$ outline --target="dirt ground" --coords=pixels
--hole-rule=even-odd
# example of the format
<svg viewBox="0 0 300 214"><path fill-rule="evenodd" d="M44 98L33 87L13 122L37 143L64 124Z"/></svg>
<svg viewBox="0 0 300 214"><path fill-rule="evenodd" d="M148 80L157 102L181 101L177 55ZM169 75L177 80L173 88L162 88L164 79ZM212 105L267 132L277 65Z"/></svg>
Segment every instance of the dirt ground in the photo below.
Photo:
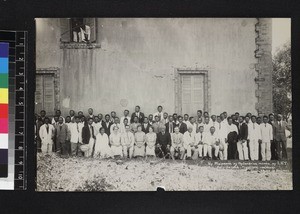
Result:
<svg viewBox="0 0 300 214"><path fill-rule="evenodd" d="M193 191L206 190L292 190L292 177L291 166L273 170L264 170L246 167L242 167L234 169L227 169L214 166L219 165L221 161L213 163L208 161L178 161L158 159L120 160L103 160L80 157L63 159L56 155L46 156L39 153L37 156L37 191L156 191L158 186L162 186L168 191L183 191L189 190Z"/></svg>

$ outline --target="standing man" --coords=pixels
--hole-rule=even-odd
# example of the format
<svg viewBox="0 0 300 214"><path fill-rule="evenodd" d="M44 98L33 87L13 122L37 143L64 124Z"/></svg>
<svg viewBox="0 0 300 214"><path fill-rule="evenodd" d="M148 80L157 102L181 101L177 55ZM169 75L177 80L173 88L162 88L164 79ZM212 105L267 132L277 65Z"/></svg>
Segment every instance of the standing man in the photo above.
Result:
<svg viewBox="0 0 300 214"><path fill-rule="evenodd" d="M107 114L105 116L105 121L102 121L102 127L104 128L105 132L109 138L111 132L110 131L110 127L111 127L113 123L110 121L110 116L111 115Z"/></svg>
<svg viewBox="0 0 300 214"><path fill-rule="evenodd" d="M249 142L250 158L252 160L258 160L259 154L259 143L261 140L261 132L260 127L256 122L256 116L252 115L251 118L251 123L248 124L248 138Z"/></svg>
<svg viewBox="0 0 300 214"><path fill-rule="evenodd" d="M148 119L146 116L144 119L144 123L142 125L142 130L145 134L149 133L149 129L151 125L149 124Z"/></svg>
<svg viewBox="0 0 300 214"><path fill-rule="evenodd" d="M123 121L123 125L122 122L120 125L121 133L125 133L126 131L126 126L129 125L127 126L131 127L129 123L127 118L126 117Z"/></svg>
<svg viewBox="0 0 300 214"><path fill-rule="evenodd" d="M174 113L173 116L173 121L177 126L179 123L178 118L176 117L178 117L177 113Z"/></svg>
<svg viewBox="0 0 300 214"><path fill-rule="evenodd" d="M286 122L282 120L282 116L283 115L279 114L277 116L277 122L274 123L274 127L275 135L274 133L276 148L276 153L279 160L286 160L287 158L287 143L286 145L287 138L286 133L286 129L290 131L292 134L292 130L291 129ZM289 138L292 136L290 135L287 137Z"/></svg>
<svg viewBox="0 0 300 214"><path fill-rule="evenodd" d="M37 151L40 152L41 150L41 140L39 134L40 127L45 123L46 112L45 110L41 110L40 115L37 119L36 124L36 128L37 144Z"/></svg>
<svg viewBox="0 0 300 214"><path fill-rule="evenodd" d="M197 115L196 120L197 122L199 118L202 118L202 110L197 110Z"/></svg>
<svg viewBox="0 0 300 214"><path fill-rule="evenodd" d="M74 110L70 110L69 113L70 118L72 122L75 122L75 117L74 119L75 115L75 111Z"/></svg>
<svg viewBox="0 0 300 214"><path fill-rule="evenodd" d="M70 129L71 139L70 138L71 146L71 155L74 156L78 155L79 148L82 143L82 131L83 125L84 124L80 123L80 119L79 116L75 116L75 123L73 123L70 125Z"/></svg>
<svg viewBox="0 0 300 214"><path fill-rule="evenodd" d="M169 117L169 122L168 122L165 124L166 128L166 132L171 133L169 134L174 133L174 129L176 125L173 121L173 117L171 114Z"/></svg>
<svg viewBox="0 0 300 214"><path fill-rule="evenodd" d="M55 113L54 117L52 119L51 124L58 123L58 118L61 117L61 111L60 110L56 110ZM65 121L64 117L62 117L63 119L63 123L65 123ZM55 121L55 118L57 118L57 121Z"/></svg>
<svg viewBox="0 0 300 214"><path fill-rule="evenodd" d="M157 134L156 143L156 145L155 152L158 157L163 158L161 157L165 157L169 154L170 154L171 141L171 137L170 133L167 133L166 130L165 126L162 126L161 130L162 131Z"/></svg>
<svg viewBox="0 0 300 214"><path fill-rule="evenodd" d="M100 128L102 127L102 125L100 121L98 116L94 116L94 123L92 124L94 128L95 136L98 136L96 135L100 132Z"/></svg>
<svg viewBox="0 0 300 214"><path fill-rule="evenodd" d="M195 122L195 118L194 117L190 117L189 119L190 123L191 124L187 127L191 126L193 129L193 133L196 134L197 130L197 124Z"/></svg>
<svg viewBox="0 0 300 214"><path fill-rule="evenodd" d="M163 118L163 111L162 113L163 108L160 104L157 108L158 112L157 112L153 114L155 118L155 116L160 116L160 118Z"/></svg>
<svg viewBox="0 0 300 214"><path fill-rule="evenodd" d="M168 114L169 113L165 112L163 113L163 117L158 117L162 120L159 121L163 124L161 125L165 125L168 121Z"/></svg>
<svg viewBox="0 0 300 214"><path fill-rule="evenodd" d="M87 119L91 118L94 119L93 110L94 109L90 108L88 110L88 114Z"/></svg>
<svg viewBox="0 0 300 214"><path fill-rule="evenodd" d="M127 110L124 110L124 116L121 117L120 122L122 125L124 123L124 119L127 118L129 126L130 124L130 119L131 119L129 115L129 110L125 109Z"/></svg>
<svg viewBox="0 0 300 214"><path fill-rule="evenodd" d="M70 136L70 131L65 123L63 123L63 119L61 116L59 119L59 125L55 127L56 142L57 146L56 147L58 152L60 152L62 157L65 157L69 153L68 151L69 145L67 145L68 140L69 142Z"/></svg>
<svg viewBox="0 0 300 214"><path fill-rule="evenodd" d="M150 125L152 125L155 121L153 119L153 115L151 114L149 114L148 119Z"/></svg>
<svg viewBox="0 0 300 214"><path fill-rule="evenodd" d="M274 114L272 113L270 113L269 116L269 123L272 127L273 131L273 140L271 140L271 160L278 160L277 154L276 151L276 146L274 134L275 134L274 127L276 121L275 120Z"/></svg>
<svg viewBox="0 0 300 214"><path fill-rule="evenodd" d="M181 116L178 117L179 124L176 126L179 127L179 132L183 134L187 131L187 127L186 123L183 122L183 117Z"/></svg>
<svg viewBox="0 0 300 214"><path fill-rule="evenodd" d="M210 118L209 117L205 117L203 127L204 125L204 131L205 133L209 133L210 131L211 126L212 126L210 122Z"/></svg>
<svg viewBox="0 0 300 214"><path fill-rule="evenodd" d="M228 133L227 137L228 147L228 159L237 159L237 145L238 131L237 126L233 124L233 121L231 117L228 117Z"/></svg>
<svg viewBox="0 0 300 214"><path fill-rule="evenodd" d="M41 149L42 153L52 153L53 139L55 135L55 129L53 125L49 124L50 121L48 117L45 117L44 122L45 120L45 124L42 125L39 130L39 134L41 141Z"/></svg>
<svg viewBox="0 0 300 214"><path fill-rule="evenodd" d="M195 133L192 126L189 126L187 131L185 132L183 136L184 144L185 149L187 153L187 159L192 159L194 160L198 158L199 153L198 148L198 143L200 142L196 142L196 140L195 136L196 132Z"/></svg>
<svg viewBox="0 0 300 214"><path fill-rule="evenodd" d="M96 138L94 132L94 127L92 126L93 122L93 118L89 117L91 118L88 118L88 123L82 129L82 141L83 145L81 145L80 150L84 152L84 156L87 157L93 157L93 151Z"/></svg>
<svg viewBox="0 0 300 214"><path fill-rule="evenodd" d="M112 111L111 114L111 122L114 123L115 121L116 116L116 112L114 111Z"/></svg>
<svg viewBox="0 0 300 214"><path fill-rule="evenodd" d="M263 116L263 122L264 123L260 124L261 134L261 145L260 143L261 149L261 153L262 161L267 161L271 160L271 142L273 139L273 127L268 122L268 118L267 116Z"/></svg>
<svg viewBox="0 0 300 214"><path fill-rule="evenodd" d="M133 123L135 115L136 116L138 117L138 121L141 125L143 123L145 115L144 117L144 113L140 112L140 106L136 106L135 108L135 112L133 114L132 112L131 119L130 123Z"/></svg>
<svg viewBox="0 0 300 214"><path fill-rule="evenodd" d="M248 127L245 121L243 116L239 116L238 133L238 137L237 148L238 152L239 160L249 160L248 153L247 138L248 140Z"/></svg>
<svg viewBox="0 0 300 214"><path fill-rule="evenodd" d="M128 158L128 156L131 160L133 154L134 142L135 144L134 134L130 131L130 127L129 125L125 125L125 132L121 134L121 140L123 155L124 158Z"/></svg>
<svg viewBox="0 0 300 214"><path fill-rule="evenodd" d="M180 160L182 160L184 158L185 152L183 136L183 134L179 132L179 128L177 125L174 129L175 132L171 134L171 138L172 144L171 142L171 147L170 151L172 159L175 160L175 153L178 153L179 155Z"/></svg>
<svg viewBox="0 0 300 214"><path fill-rule="evenodd" d="M165 126L159 121L159 116L155 116L155 123L152 124L153 130L154 132L158 134L159 133L161 128L163 127L161 126Z"/></svg>
<svg viewBox="0 0 300 214"><path fill-rule="evenodd" d="M187 126L188 127L191 125L189 119L189 115L188 114L184 114L184 118L183 123L185 123Z"/></svg>
<svg viewBox="0 0 300 214"><path fill-rule="evenodd" d="M227 160L228 158L228 144L227 140L228 134L228 123L226 118L225 120L224 113L223 113L221 114L220 115L220 120L218 126L217 124L218 128L217 131L220 139L220 143L223 147L223 155L222 153L223 160Z"/></svg>
<svg viewBox="0 0 300 214"><path fill-rule="evenodd" d="M116 117L114 118L114 122L110 127L110 133L112 133L114 129L114 127L117 127L118 129L118 133L121 134L121 128L120 121L118 117Z"/></svg>

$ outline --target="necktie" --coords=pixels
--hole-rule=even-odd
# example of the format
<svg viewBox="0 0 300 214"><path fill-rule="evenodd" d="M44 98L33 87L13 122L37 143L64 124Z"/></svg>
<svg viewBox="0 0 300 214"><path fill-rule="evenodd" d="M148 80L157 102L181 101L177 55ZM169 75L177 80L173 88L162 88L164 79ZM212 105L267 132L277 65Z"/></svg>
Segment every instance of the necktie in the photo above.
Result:
<svg viewBox="0 0 300 214"><path fill-rule="evenodd" d="M253 129L255 129L255 126L253 122Z"/></svg>
<svg viewBox="0 0 300 214"><path fill-rule="evenodd" d="M219 123L219 129L221 129L221 123Z"/></svg>
<svg viewBox="0 0 300 214"><path fill-rule="evenodd" d="M191 138L191 133L189 133L189 134Z"/></svg>
<svg viewBox="0 0 300 214"><path fill-rule="evenodd" d="M202 137L203 137L201 132L201 140L202 142Z"/></svg>
<svg viewBox="0 0 300 214"><path fill-rule="evenodd" d="M281 120L279 123L279 127L281 130Z"/></svg>
<svg viewBox="0 0 300 214"><path fill-rule="evenodd" d="M266 123L265 126L266 128Z"/></svg>
<svg viewBox="0 0 300 214"><path fill-rule="evenodd" d="M77 122L77 130L79 133L79 126Z"/></svg>
<svg viewBox="0 0 300 214"><path fill-rule="evenodd" d="M61 125L60 128L60 132L62 128L62 127Z"/></svg>
<svg viewBox="0 0 300 214"><path fill-rule="evenodd" d="M49 127L50 126L46 125L47 135L49 132Z"/></svg>

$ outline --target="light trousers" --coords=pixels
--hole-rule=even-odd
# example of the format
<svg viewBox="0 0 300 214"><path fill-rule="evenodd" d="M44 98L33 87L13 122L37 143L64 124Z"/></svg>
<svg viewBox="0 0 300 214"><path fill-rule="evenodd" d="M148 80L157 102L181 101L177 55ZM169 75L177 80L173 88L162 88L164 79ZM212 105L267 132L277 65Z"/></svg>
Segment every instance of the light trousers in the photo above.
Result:
<svg viewBox="0 0 300 214"><path fill-rule="evenodd" d="M198 148L196 148L193 146L188 145L186 149L187 151L187 157L192 157L192 159L197 159L199 154Z"/></svg>
<svg viewBox="0 0 300 214"><path fill-rule="evenodd" d="M53 143L42 142L41 147L42 154L43 153L47 153L52 154L52 149Z"/></svg>
<svg viewBox="0 0 300 214"><path fill-rule="evenodd" d="M252 160L258 160L259 154L259 144L257 139L251 139L249 142L250 158Z"/></svg>
<svg viewBox="0 0 300 214"><path fill-rule="evenodd" d="M129 154L129 158L132 158L133 152L133 146L129 146L123 145L122 149L123 151L123 157L127 158Z"/></svg>
<svg viewBox="0 0 300 214"><path fill-rule="evenodd" d="M268 142L263 142L260 144L261 148L261 151L262 161L271 160L271 146L270 141Z"/></svg>
<svg viewBox="0 0 300 214"><path fill-rule="evenodd" d="M225 139L220 139L220 144L221 144L223 148L223 152L220 153L222 153L221 156L223 156L219 158L222 160L227 160L228 158L228 143L225 142Z"/></svg>
<svg viewBox="0 0 300 214"><path fill-rule="evenodd" d="M205 144L203 146L203 155L204 157L209 156L207 157L212 157L212 149L211 145Z"/></svg>
<svg viewBox="0 0 300 214"><path fill-rule="evenodd" d="M237 148L238 152L239 160L249 160L248 153L247 141L246 140L243 144L242 141L238 141L237 144Z"/></svg>

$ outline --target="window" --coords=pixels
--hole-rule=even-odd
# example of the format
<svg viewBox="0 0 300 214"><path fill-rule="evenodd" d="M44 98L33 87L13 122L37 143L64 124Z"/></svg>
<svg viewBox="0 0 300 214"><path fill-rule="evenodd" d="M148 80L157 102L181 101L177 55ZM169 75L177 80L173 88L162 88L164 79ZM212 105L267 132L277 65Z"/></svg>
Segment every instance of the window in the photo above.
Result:
<svg viewBox="0 0 300 214"><path fill-rule="evenodd" d="M62 18L61 20L60 18L61 38L60 37L61 44L61 48L84 48L99 48L100 46L97 42L97 22L96 18Z"/></svg>

